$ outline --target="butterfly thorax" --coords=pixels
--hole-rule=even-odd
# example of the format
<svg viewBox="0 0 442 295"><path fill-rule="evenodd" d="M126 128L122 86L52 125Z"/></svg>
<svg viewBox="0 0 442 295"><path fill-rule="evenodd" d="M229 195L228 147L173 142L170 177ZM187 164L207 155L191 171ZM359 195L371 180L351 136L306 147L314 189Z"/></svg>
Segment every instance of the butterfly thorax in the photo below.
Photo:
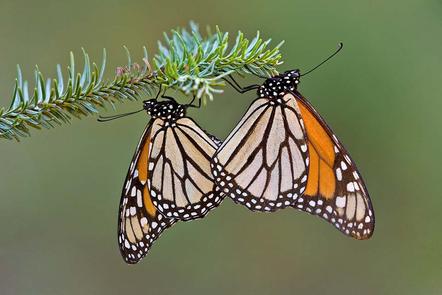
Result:
<svg viewBox="0 0 442 295"><path fill-rule="evenodd" d="M146 111L148 115L150 115L153 119L160 118L166 121L170 122L174 122L180 118L185 117L186 106L179 104L176 102L171 100L163 101L158 101L155 99L151 99L143 101L143 107Z"/></svg>
<svg viewBox="0 0 442 295"><path fill-rule="evenodd" d="M294 91L299 83L300 74L299 70L291 70L267 79L258 89L258 96L261 97L271 99L279 99L283 97L288 92Z"/></svg>

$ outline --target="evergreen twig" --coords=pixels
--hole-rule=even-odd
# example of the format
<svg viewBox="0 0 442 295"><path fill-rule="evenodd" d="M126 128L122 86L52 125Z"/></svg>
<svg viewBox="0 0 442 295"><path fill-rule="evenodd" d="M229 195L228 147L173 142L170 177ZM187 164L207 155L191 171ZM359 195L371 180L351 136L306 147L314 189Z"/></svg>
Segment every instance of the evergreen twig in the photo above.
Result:
<svg viewBox="0 0 442 295"><path fill-rule="evenodd" d="M213 99L213 95L222 92L221 87L225 85L222 77L230 74L268 76L276 73L276 66L281 63L280 47L282 42L273 48L269 48L270 40L263 40L259 33L250 41L239 31L232 45L228 33L220 31L217 26L215 34L208 30L206 37L201 35L196 24L190 23L190 31L183 29L172 30L171 36L165 34L165 43L159 43L159 51L150 64L146 47L142 64L133 63L129 51L125 46L128 62L127 66L117 68L114 79L107 81L103 78L107 57L104 49L101 67L91 62L87 53L83 49L84 66L81 72L77 71L73 52L70 53L70 64L67 70L67 80L63 75L61 66L57 64L57 77L53 79L46 79L37 67L34 72L35 78L35 87L30 95L29 90L29 83L23 79L20 67L17 66L18 73L13 94L12 103L8 109L0 108L0 138L15 139L29 135L31 128L50 128L70 121L71 117L80 117L98 113L98 108L109 104L113 106L118 101L122 102L151 96L160 85L165 89L170 88L178 90L187 95L192 94L206 102Z"/></svg>

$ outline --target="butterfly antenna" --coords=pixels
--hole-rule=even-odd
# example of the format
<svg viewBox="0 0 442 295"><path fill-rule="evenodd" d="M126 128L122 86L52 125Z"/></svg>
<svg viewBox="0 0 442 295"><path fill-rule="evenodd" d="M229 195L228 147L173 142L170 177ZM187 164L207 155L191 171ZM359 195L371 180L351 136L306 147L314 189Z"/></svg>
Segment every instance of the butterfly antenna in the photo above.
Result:
<svg viewBox="0 0 442 295"><path fill-rule="evenodd" d="M341 51L343 47L343 43L341 42L340 42L336 51L316 66L313 68L307 71L306 73L300 75L303 76L304 76L312 72L321 66L332 58L336 55Z"/></svg>
<svg viewBox="0 0 442 295"><path fill-rule="evenodd" d="M127 113L120 114L111 116L98 116L100 117L96 120L99 122L105 122L117 119L131 115L138 113L144 110L145 109L141 109L139 110Z"/></svg>

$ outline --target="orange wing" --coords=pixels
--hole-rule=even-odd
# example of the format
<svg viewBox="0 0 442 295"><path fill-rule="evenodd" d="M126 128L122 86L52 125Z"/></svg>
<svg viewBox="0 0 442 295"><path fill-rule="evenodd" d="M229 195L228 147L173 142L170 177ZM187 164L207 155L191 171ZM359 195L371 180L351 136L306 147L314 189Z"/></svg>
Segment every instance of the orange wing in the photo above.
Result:
<svg viewBox="0 0 442 295"><path fill-rule="evenodd" d="M131 264L136 263L146 255L152 244L159 236L163 230L171 226L176 220L167 218L160 214L152 203L151 196L147 187L148 171L147 162L149 155L148 147L151 140L151 126L150 122L141 139L129 168L122 194L119 212L119 223L118 240L121 254L126 262Z"/></svg>
<svg viewBox="0 0 442 295"><path fill-rule="evenodd" d="M373 233L375 221L372 205L364 183L354 163L343 146L325 122L308 101L300 93L294 92L305 125L309 157L309 168L307 184L303 197L298 198L293 207L317 215L331 223L342 232L357 239L368 239Z"/></svg>

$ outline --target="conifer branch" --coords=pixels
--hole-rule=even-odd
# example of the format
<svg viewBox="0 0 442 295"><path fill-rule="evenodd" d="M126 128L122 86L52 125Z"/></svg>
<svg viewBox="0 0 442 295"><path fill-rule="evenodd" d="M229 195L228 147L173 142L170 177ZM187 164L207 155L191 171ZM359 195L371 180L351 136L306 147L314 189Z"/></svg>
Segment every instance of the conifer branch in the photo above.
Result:
<svg viewBox="0 0 442 295"><path fill-rule="evenodd" d="M270 40L263 40L258 33L252 40L248 40L241 31L237 33L235 41L231 42L228 33L220 31L218 26L213 34L209 29L205 37L201 35L196 24L190 23L190 31L183 29L172 30L171 36L165 34L164 43L158 42L159 52L153 57L151 66L146 48L144 48L144 57L142 63L133 63L129 50L125 47L128 60L127 65L116 69L113 80L104 80L104 74L107 57L104 49L101 66L91 62L88 53L83 49L84 65L82 71L78 72L73 52L70 53L70 63L67 69L67 77L64 76L60 65L57 65L57 74L55 79L45 79L38 67L34 71L34 87L30 93L29 83L23 79L21 69L17 66L17 77L12 98L12 102L8 109L0 108L0 138L11 139L19 139L30 134L30 128L49 128L69 122L73 116L77 118L97 113L99 108L108 105L115 107L115 103L152 97L160 85L165 89L175 89L187 95L194 95L205 102L213 99L213 95L221 92L224 85L223 77L230 74L268 76L277 73L276 68L281 62L281 55L279 49L283 42L270 49Z"/></svg>

